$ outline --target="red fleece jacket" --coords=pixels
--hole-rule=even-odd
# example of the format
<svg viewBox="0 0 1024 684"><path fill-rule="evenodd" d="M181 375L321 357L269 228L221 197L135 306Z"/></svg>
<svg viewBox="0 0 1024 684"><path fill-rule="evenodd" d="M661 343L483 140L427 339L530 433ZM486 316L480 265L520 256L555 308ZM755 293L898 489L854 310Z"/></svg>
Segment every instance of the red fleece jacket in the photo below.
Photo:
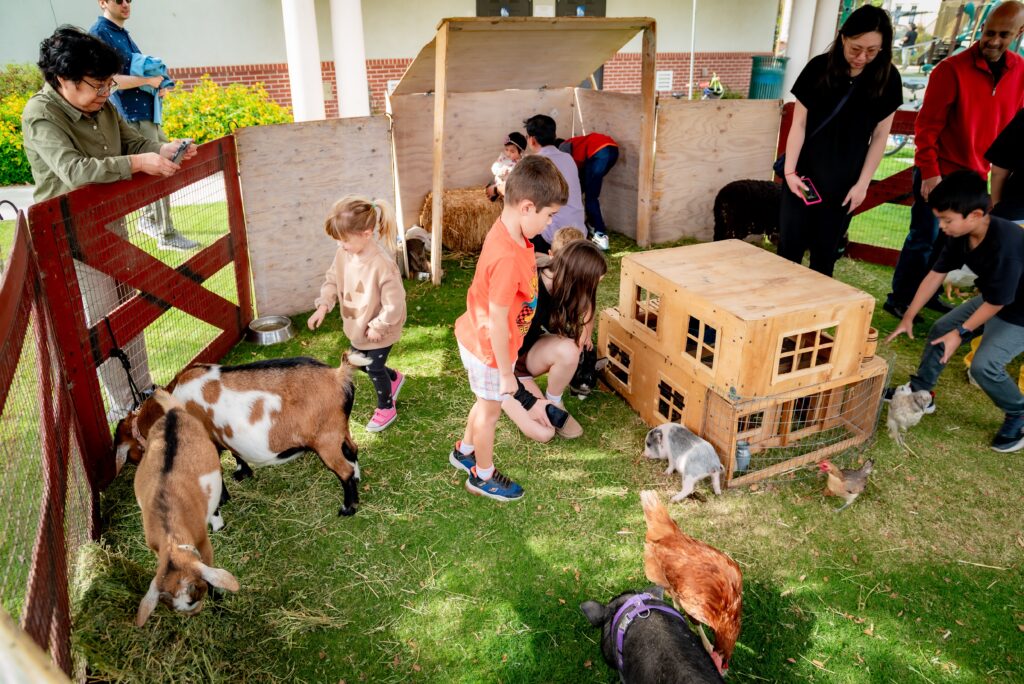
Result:
<svg viewBox="0 0 1024 684"><path fill-rule="evenodd" d="M979 43L975 44L965 51L941 61L931 74L915 127L915 163L924 179L946 175L958 169L972 170L987 178L991 166L983 156L996 137L1024 105L1024 59L1008 50L1004 73L996 85L988 63L981 54Z"/></svg>

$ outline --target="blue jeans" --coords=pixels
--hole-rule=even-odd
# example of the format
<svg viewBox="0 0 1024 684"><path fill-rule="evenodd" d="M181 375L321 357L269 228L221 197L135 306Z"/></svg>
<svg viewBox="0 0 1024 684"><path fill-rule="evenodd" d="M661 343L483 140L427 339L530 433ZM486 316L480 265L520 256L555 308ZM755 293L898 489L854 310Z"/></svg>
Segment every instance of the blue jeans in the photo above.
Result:
<svg viewBox="0 0 1024 684"><path fill-rule="evenodd" d="M911 209L911 217L909 231L899 256L892 280L892 289L887 298L889 304L905 307L910 304L920 284L934 263L942 244L936 244L939 235L938 222L925 199L921 195L921 174L916 166L913 170L913 183L914 203Z"/></svg>
<svg viewBox="0 0 1024 684"><path fill-rule="evenodd" d="M970 373L994 404L1006 414L1024 414L1024 398L1016 382L1006 371L1006 366L1017 356L1024 352L1024 327L1007 322L997 316L992 318L980 329L962 340L962 344L968 343L973 337L983 332L983 337L971 363ZM915 374L909 378L912 390L932 390L945 366L940 360L943 353L943 345L930 345L931 341L944 335L960 326L979 308L983 301L981 296L976 296L940 318L929 331L922 358Z"/></svg>
<svg viewBox="0 0 1024 684"><path fill-rule="evenodd" d="M617 146L609 145L599 150L586 160L580 175L582 188L585 197L584 203L587 220L595 232L606 233L606 226L601 211L599 199L602 188L603 180L618 160L619 151Z"/></svg>

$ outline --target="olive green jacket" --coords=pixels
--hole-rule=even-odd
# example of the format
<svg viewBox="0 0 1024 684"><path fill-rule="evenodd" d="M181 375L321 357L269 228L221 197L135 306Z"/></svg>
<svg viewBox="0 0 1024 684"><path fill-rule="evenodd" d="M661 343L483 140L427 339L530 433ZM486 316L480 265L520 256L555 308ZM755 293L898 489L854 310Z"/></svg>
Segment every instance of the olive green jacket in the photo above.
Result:
<svg viewBox="0 0 1024 684"><path fill-rule="evenodd" d="M36 186L33 198L37 203L91 183L107 183L130 178L132 174L129 155L160 151L161 143L146 139L127 124L109 101L95 114L86 114L74 107L47 83L41 90L30 98L22 113L22 127L25 150Z"/></svg>

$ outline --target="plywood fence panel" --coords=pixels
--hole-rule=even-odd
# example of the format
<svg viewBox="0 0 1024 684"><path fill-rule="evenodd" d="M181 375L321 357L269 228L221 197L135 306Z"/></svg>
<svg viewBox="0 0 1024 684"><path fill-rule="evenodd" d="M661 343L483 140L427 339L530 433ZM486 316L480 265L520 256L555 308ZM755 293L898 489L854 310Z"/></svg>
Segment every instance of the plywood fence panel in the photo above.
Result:
<svg viewBox="0 0 1024 684"><path fill-rule="evenodd" d="M256 307L259 315L276 314L290 315L310 310L335 251L335 244L323 233L323 222L333 202L347 194L361 194L394 202L394 187L387 117L375 116L244 128L235 133L244 203Z"/></svg>
<svg viewBox="0 0 1024 684"><path fill-rule="evenodd" d="M659 105L657 124L652 227L652 241L657 244L688 236L710 241L713 233L713 205L716 194L727 183L741 179L771 179L771 164L775 157L781 111L778 100L743 100L687 101L662 98Z"/></svg>
<svg viewBox="0 0 1024 684"><path fill-rule="evenodd" d="M642 100L640 95L599 91L577 88L575 92L576 100L576 123L573 135L595 132L608 134L619 143L619 160L604 180L601 195L602 216L611 230L636 238L639 148L641 139L640 121Z"/></svg>
<svg viewBox="0 0 1024 684"><path fill-rule="evenodd" d="M444 182L446 188L459 188L487 184L491 178L490 167L501 152L504 136L513 131L523 132L523 121L535 114L546 114L555 119L560 135L572 130L574 102L571 87L553 90L507 91L464 93L449 92L445 127ZM432 133L434 105L433 95L412 94L391 97L391 104L394 127L395 151L405 226L416 224L427 193L431 191L433 155Z"/></svg>

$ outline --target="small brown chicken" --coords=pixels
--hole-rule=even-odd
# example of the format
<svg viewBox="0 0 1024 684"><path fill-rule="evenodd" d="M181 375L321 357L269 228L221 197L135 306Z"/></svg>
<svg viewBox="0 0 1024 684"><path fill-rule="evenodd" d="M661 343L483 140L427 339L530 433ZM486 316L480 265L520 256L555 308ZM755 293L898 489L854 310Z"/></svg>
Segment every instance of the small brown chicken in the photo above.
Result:
<svg viewBox="0 0 1024 684"><path fill-rule="evenodd" d="M820 471L828 473L825 495L838 496L844 498L845 502L837 511L841 511L851 505L864 490L869 476L873 470L873 460L869 459L858 470L846 469L839 469L830 460L826 459L818 463Z"/></svg>
<svg viewBox="0 0 1024 684"><path fill-rule="evenodd" d="M726 671L741 629L742 591L742 573L737 563L724 553L682 532L654 491L641 491L640 497L647 526L644 554L644 565L647 578L667 590L680 609L696 622L710 627L715 632L715 647L711 646L703 632L699 630L702 641L721 673Z"/></svg>

